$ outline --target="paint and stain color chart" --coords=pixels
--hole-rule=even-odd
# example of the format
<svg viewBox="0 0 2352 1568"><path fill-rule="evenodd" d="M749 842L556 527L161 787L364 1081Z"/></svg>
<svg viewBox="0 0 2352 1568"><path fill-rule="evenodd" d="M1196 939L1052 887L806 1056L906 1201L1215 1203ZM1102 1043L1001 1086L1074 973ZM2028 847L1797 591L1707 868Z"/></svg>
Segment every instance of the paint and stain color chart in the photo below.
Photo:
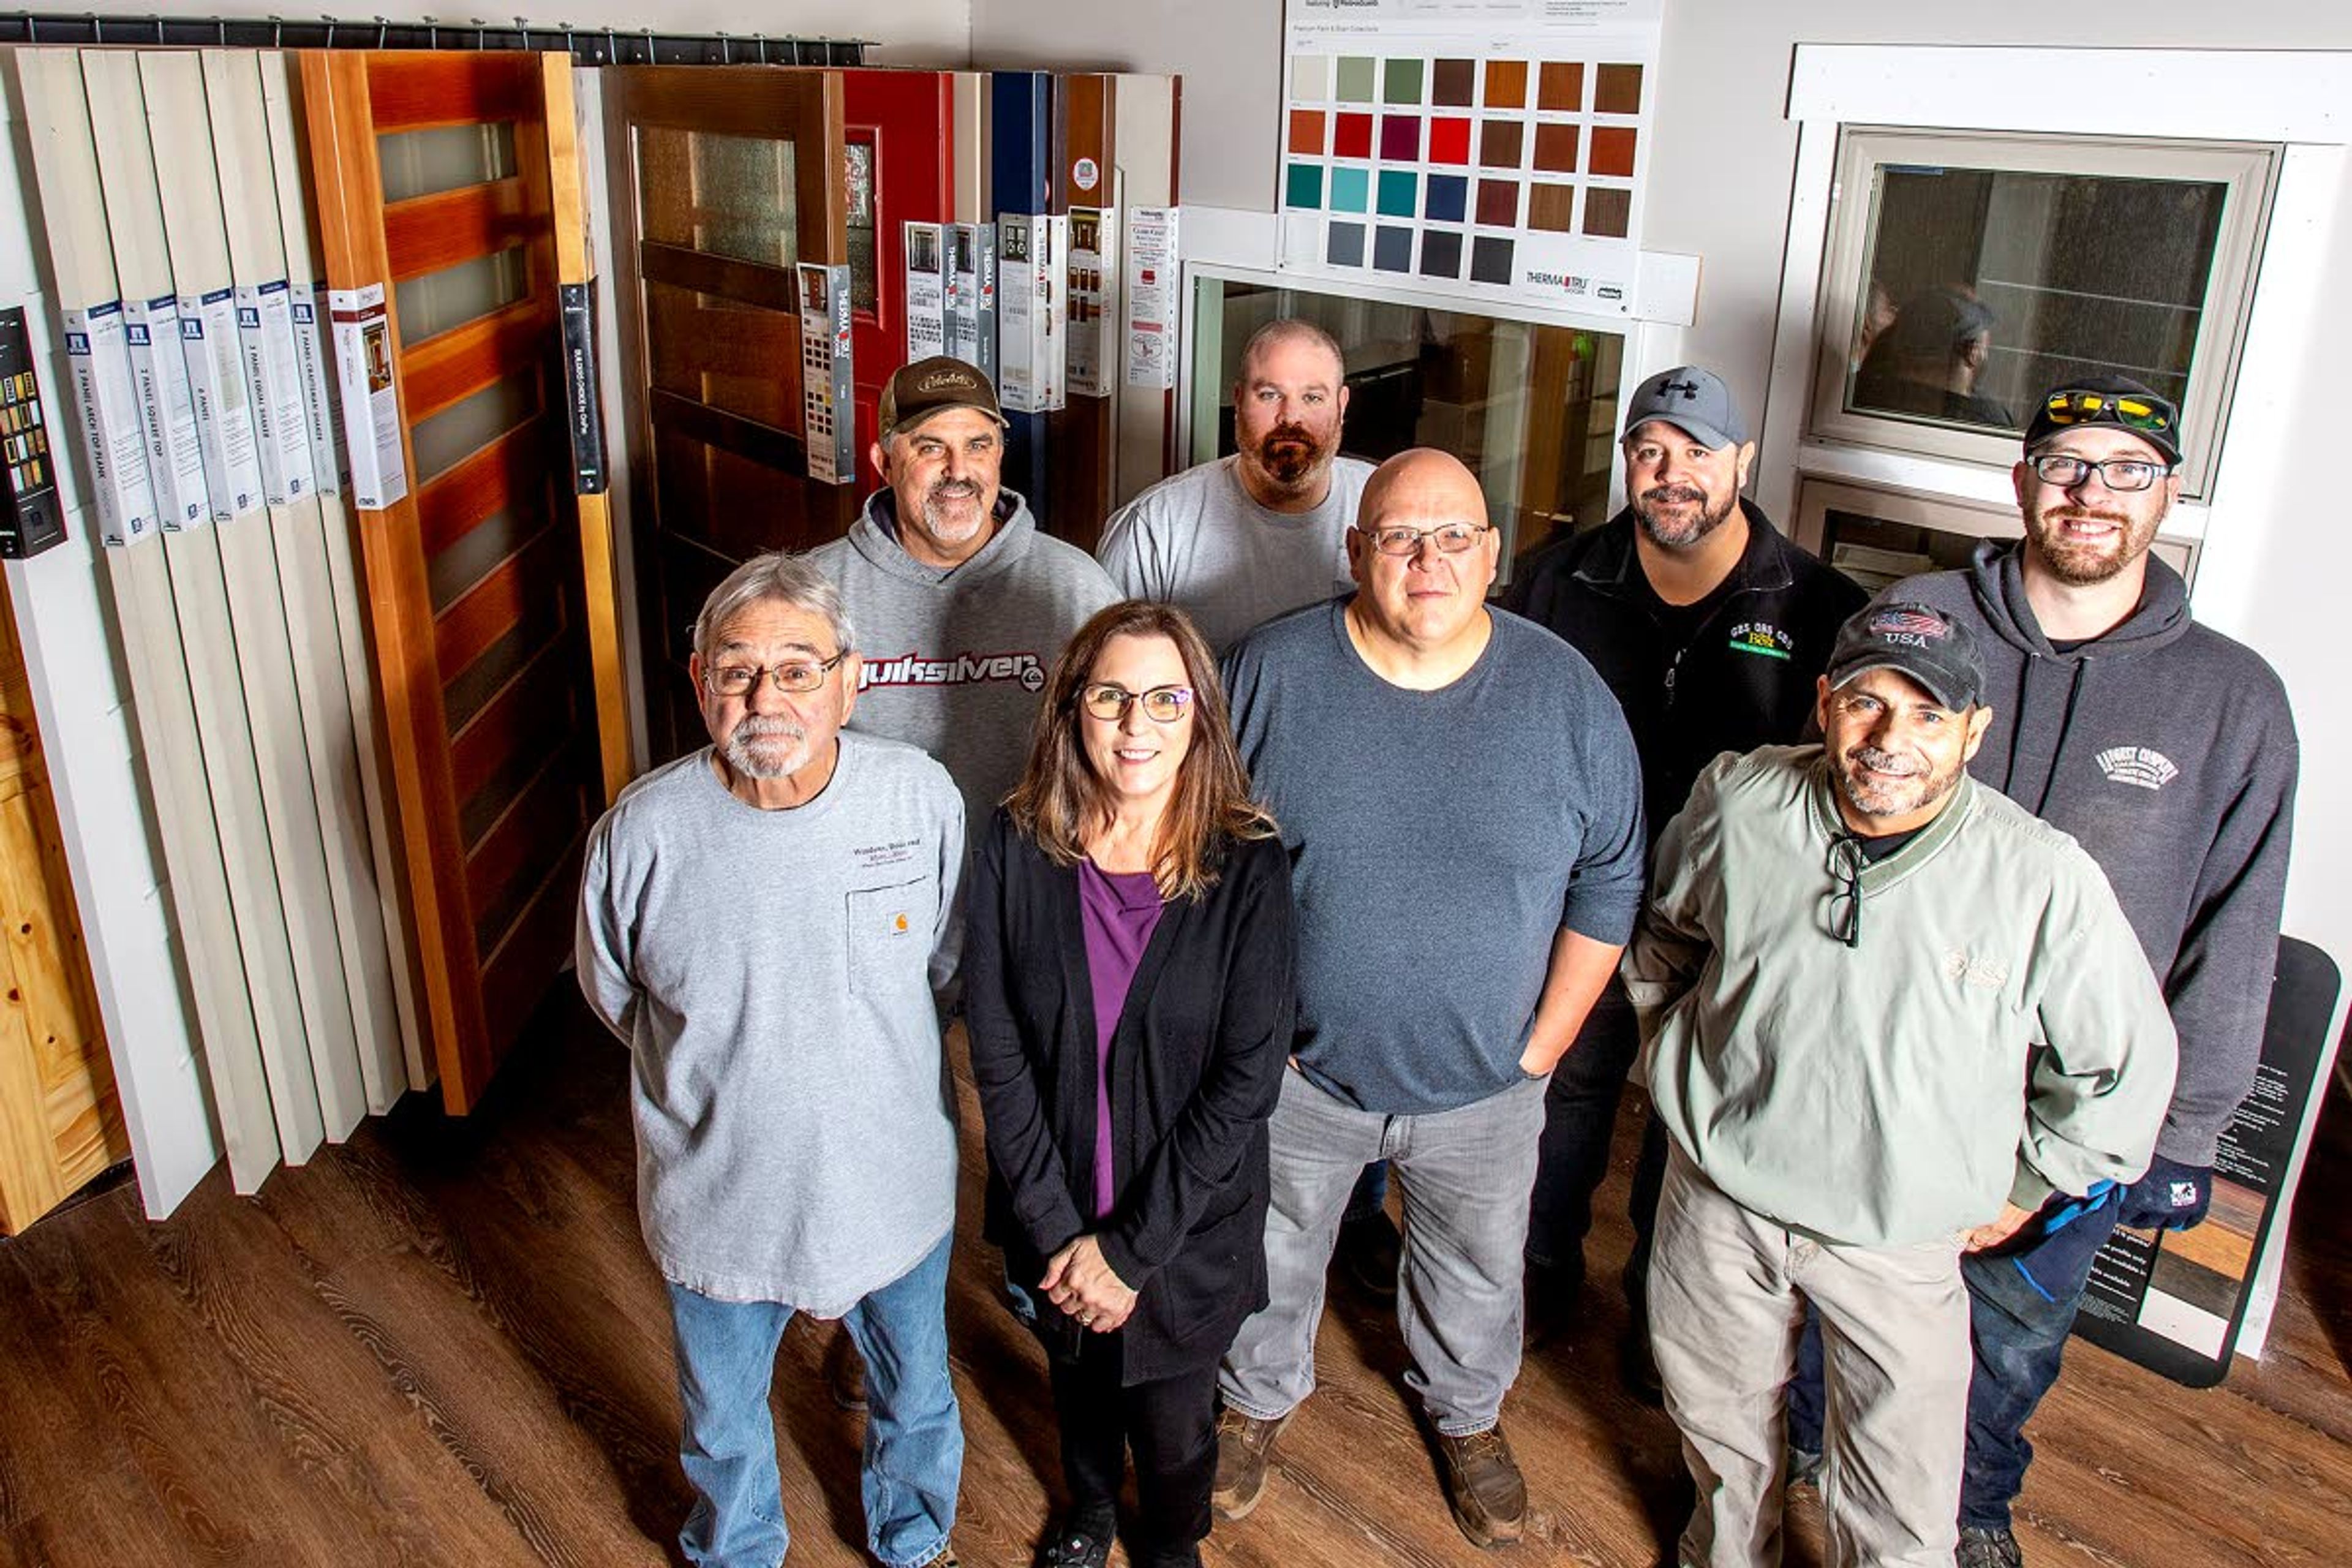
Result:
<svg viewBox="0 0 2352 1568"><path fill-rule="evenodd" d="M1290 0L1286 14L1286 86L1279 186L1283 268L1492 298L1504 297L1605 314L1632 314L1661 13L1658 0Z"/></svg>

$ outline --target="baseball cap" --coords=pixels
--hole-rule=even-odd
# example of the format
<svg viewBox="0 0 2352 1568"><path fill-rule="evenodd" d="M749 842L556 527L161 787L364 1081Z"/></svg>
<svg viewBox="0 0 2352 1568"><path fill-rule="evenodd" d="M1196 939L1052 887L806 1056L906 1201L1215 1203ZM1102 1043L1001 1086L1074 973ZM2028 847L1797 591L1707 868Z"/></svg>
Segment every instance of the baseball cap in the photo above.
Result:
<svg viewBox="0 0 2352 1568"><path fill-rule="evenodd" d="M1685 364L1659 373L1642 383L1627 402L1620 434L1629 435L1648 420L1658 419L1676 426L1712 450L1746 444L1749 432L1727 384L1711 372Z"/></svg>
<svg viewBox="0 0 2352 1568"><path fill-rule="evenodd" d="M1843 624L1832 647L1826 676L1833 690L1863 673L1878 668L1893 669L1916 681L1943 708L1959 711L1982 700L1985 678L1976 640L1968 628L1931 607L1913 602L1892 602L1866 607Z"/></svg>
<svg viewBox="0 0 2352 1568"><path fill-rule="evenodd" d="M2023 450L2032 454L2041 443L2062 429L2099 423L2114 424L2137 436L2159 452L2169 464L2178 465L2183 457L2179 438L2179 413L2175 403L2134 379L2112 374L2078 378L2058 383L2038 404L2024 437Z"/></svg>
<svg viewBox="0 0 2352 1568"><path fill-rule="evenodd" d="M1006 424L994 389L986 374L961 360L944 355L927 358L902 367L890 377L880 395L877 413L878 437L885 437L900 429L911 429L937 413L955 407L975 408L1001 425Z"/></svg>

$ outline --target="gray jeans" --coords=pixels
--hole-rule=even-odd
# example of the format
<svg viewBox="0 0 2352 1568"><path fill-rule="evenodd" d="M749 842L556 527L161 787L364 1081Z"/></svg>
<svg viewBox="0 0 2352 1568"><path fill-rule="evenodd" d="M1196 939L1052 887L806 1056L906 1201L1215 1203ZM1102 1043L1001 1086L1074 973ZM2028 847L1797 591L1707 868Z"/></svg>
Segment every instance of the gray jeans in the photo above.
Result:
<svg viewBox="0 0 2352 1568"><path fill-rule="evenodd" d="M1492 1427L1520 1365L1523 1252L1544 1107L1545 1080L1532 1079L1471 1105L1434 1114L1391 1116L1353 1108L1286 1071L1270 1125L1272 1200L1265 1231L1270 1304L1245 1321L1223 1363L1219 1383L1226 1405L1261 1420L1286 1415L1314 1391L1314 1342L1323 1303L1325 1275L1349 1193L1365 1163L1387 1159L1402 1186L1405 1225L1397 1313L1412 1364L1405 1377L1440 1433L1457 1436Z"/></svg>

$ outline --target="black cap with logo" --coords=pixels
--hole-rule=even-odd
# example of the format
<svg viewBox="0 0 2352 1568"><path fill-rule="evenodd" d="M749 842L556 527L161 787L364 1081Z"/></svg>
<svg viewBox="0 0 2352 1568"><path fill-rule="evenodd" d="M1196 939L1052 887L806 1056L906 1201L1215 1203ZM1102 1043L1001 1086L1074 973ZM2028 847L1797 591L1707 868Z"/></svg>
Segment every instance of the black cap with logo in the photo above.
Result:
<svg viewBox="0 0 2352 1568"><path fill-rule="evenodd" d="M1969 629L1934 608L1916 603L1895 602L1865 607L1843 625L1832 651L1826 676L1832 689L1839 689L1862 673L1879 668L1893 669L1916 682L1943 708L1959 711L1982 701L1985 676L1976 640Z"/></svg>
<svg viewBox="0 0 2352 1568"><path fill-rule="evenodd" d="M878 437L886 438L896 431L912 428L937 413L961 406L980 411L1002 426L1006 424L993 387L985 374L960 359L943 355L930 357L900 368L892 375L880 395L877 412Z"/></svg>

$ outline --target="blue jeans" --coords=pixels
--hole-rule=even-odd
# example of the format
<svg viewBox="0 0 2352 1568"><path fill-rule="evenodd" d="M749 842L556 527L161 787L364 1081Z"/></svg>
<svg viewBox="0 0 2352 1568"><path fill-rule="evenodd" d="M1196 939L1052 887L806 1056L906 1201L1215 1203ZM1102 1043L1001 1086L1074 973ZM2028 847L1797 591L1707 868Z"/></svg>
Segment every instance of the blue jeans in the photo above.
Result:
<svg viewBox="0 0 2352 1568"><path fill-rule="evenodd" d="M2074 1220L2059 1244L1966 1255L1961 1272L1969 1293L1973 1361L1959 1523L1966 1528L2010 1529L2011 1508L2033 1454L2022 1429L2059 1374L2061 1360L2096 1250L2113 1230L2118 1210L2113 1205ZM1789 1441L1793 1447L1822 1452L1822 1356L1818 1326L1808 1319L1789 1403Z"/></svg>
<svg viewBox="0 0 2352 1568"><path fill-rule="evenodd" d="M1621 984L1612 979L1591 1008L1575 1041L1551 1074L1532 1199L1527 1256L1531 1267L1558 1271L1579 1283L1584 1275L1582 1247L1592 1220L1592 1198L1607 1174L1617 1110L1640 1043L1630 1003ZM1645 1270L1649 1239L1654 1226L1657 1187L1664 1164L1661 1137L1656 1173L1637 1184L1632 1208L1640 1258Z"/></svg>
<svg viewBox="0 0 2352 1568"><path fill-rule="evenodd" d="M783 1560L788 1542L769 1397L777 1345L795 1309L784 1303L719 1301L671 1283L670 1291L684 1422L680 1466L698 1497L679 1536L684 1555L700 1568L772 1568ZM963 1450L959 1408L949 1373L943 1304L951 1235L902 1278L864 1297L843 1320L866 1366L868 1400L861 1480L869 1552L889 1568L918 1568L945 1552L954 1521Z"/></svg>

